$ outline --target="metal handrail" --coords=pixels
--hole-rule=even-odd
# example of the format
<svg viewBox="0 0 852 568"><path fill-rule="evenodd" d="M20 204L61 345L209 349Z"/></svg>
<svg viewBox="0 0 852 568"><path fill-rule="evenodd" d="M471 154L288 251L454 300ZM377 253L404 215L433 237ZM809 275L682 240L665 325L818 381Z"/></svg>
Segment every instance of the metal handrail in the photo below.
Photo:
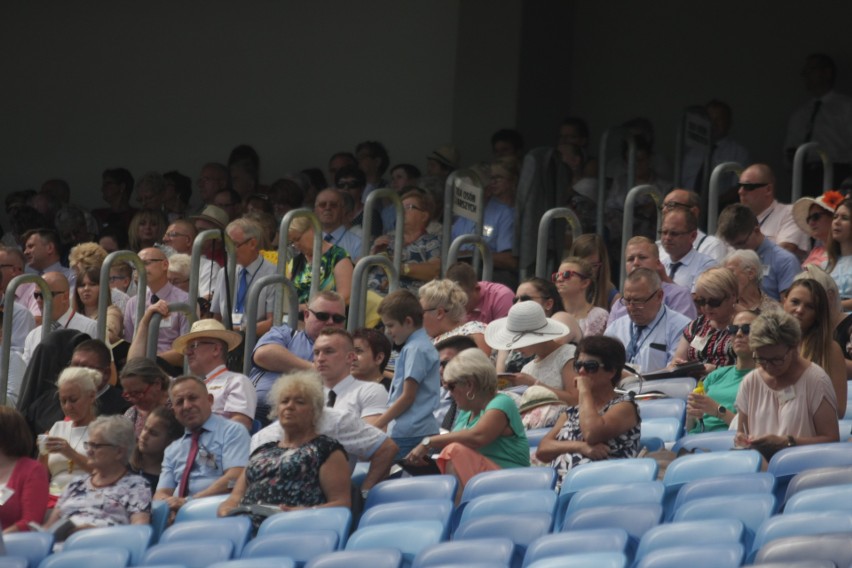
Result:
<svg viewBox="0 0 852 568"><path fill-rule="evenodd" d="M288 239L289 229L292 221L299 217L306 217L311 223L314 231L313 254L311 270L311 282L309 298L313 298L319 292L320 276L320 268L322 256L322 247L323 241L321 224L317 216L312 210L305 208L288 211L282 219L279 226L278 263L276 267L276 274L286 278L286 267L291 258L291 252ZM277 314L282 313L283 299L280 295L276 294L273 315L273 325L280 325L280 320L276 321Z"/></svg>
<svg viewBox="0 0 852 568"><path fill-rule="evenodd" d="M719 193L721 189L720 185L724 174L729 172L733 172L740 176L743 170L743 166L736 162L723 162L715 167L711 173L708 191L707 218L706 224L707 234L713 235L716 233L719 211Z"/></svg>
<svg viewBox="0 0 852 568"><path fill-rule="evenodd" d="M390 188L378 188L368 194L364 207L360 256L362 258L369 255L372 241L371 229L375 203L382 198L388 198L395 208L396 222L394 234L394 250L393 263L398 273L401 269L402 259L402 252L404 245L404 211L402 201L398 193Z"/></svg>
<svg viewBox="0 0 852 568"><path fill-rule="evenodd" d="M354 332L357 328L363 327L366 316L366 296L368 291L367 280L371 267L380 266L385 270L389 284L389 293L397 290L399 286L399 274L390 259L383 255L371 255L360 259L356 265L353 273L352 290L348 317L347 328L350 332Z"/></svg>
<svg viewBox="0 0 852 568"><path fill-rule="evenodd" d="M157 355L158 340L160 323L163 317L160 312L153 313L149 324L146 348L146 358L155 360ZM177 302L173 303L169 303L168 307L170 314L181 312L186 314L190 327L196 320L196 315L195 306L191 304L182 302ZM188 367L184 357L184 372L186 372Z"/></svg>
<svg viewBox="0 0 852 568"><path fill-rule="evenodd" d="M13 324L15 304L15 294L19 286L26 284L33 283L37 285L43 295L41 342L45 340L50 331L52 319L53 296L47 284L41 276L33 274L22 274L12 279L7 286L4 299L4 313L2 333L3 340L0 346L0 405L6 405L7 399L8 379L13 331ZM24 392L25 385L22 383L20 392ZM17 309L27 309L19 305Z"/></svg>
<svg viewBox="0 0 852 568"><path fill-rule="evenodd" d="M632 237L634 220L633 212L635 201L640 197L644 195L649 195L655 202L657 213L657 231L661 228L662 216L659 210L663 200L662 194L657 187L649 184L643 184L632 188L628 193L625 200L622 233L620 272L619 290L623 289L623 285L626 275L624 270L627 241Z"/></svg>
<svg viewBox="0 0 852 568"><path fill-rule="evenodd" d="M833 176L833 163L826 151L822 148L818 142L812 141L798 146L794 155L793 164L793 172L791 198L791 202L794 203L801 197L804 171L804 162L809 151L813 150L817 152L821 160L823 168L823 192L833 188L834 183Z"/></svg>
<svg viewBox="0 0 852 568"><path fill-rule="evenodd" d="M294 330L298 329L299 304L298 293L292 281L279 274L271 274L259 278L252 282L247 292L246 305L245 345L243 367L244 374L248 375L251 369L252 353L257 340L257 309L261 291L268 286L278 284L282 285L282 292L286 294L289 301L288 320L289 327ZM278 319L278 323L273 325L280 325L281 319L280 314L275 314L272 320Z"/></svg>
<svg viewBox="0 0 852 568"><path fill-rule="evenodd" d="M617 126L606 129L602 134L599 147L598 166L598 193L596 215L596 231L599 235L604 236L605 225L604 220L606 193L606 169L608 142L611 133L624 131L624 126ZM627 186L632 188L635 181L635 165L636 143L635 136L626 133L625 137L628 144Z"/></svg>
<svg viewBox="0 0 852 568"><path fill-rule="evenodd" d="M582 232L581 223L575 212L571 209L566 207L559 207L548 210L542 217L539 223L535 272L537 277L546 279L547 269L546 265L547 261L547 246L550 229L554 220L559 219L563 219L567 221L572 230L572 239L575 240Z"/></svg>
<svg viewBox="0 0 852 568"><path fill-rule="evenodd" d="M482 281L491 281L493 278L493 254L487 244L485 238L480 235L472 234L461 235L452 242L447 255L447 262L446 266L449 267L457 261L461 247L467 244L472 244L479 250L483 258Z"/></svg>
<svg viewBox="0 0 852 568"><path fill-rule="evenodd" d="M188 297L194 302L199 296L198 291L200 279L200 269L202 256L203 243L209 240L224 240L226 255L226 275L228 282L234 283L236 275L236 245L224 230L208 229L199 233L193 242L191 260L189 288ZM231 328L231 313L226 314L222 315L224 325L229 329ZM225 293L227 289L218 291L218 293Z"/></svg>
<svg viewBox="0 0 852 568"><path fill-rule="evenodd" d="M97 338L106 343L107 331L107 313L110 295L109 286L109 275L111 267L115 262L122 261L130 262L134 267L137 273L137 292L136 319L137 325L134 329L134 336L146 308L145 303L147 287L147 275L144 264L135 251L123 250L111 253L106 257L101 267L100 276L97 327Z"/></svg>

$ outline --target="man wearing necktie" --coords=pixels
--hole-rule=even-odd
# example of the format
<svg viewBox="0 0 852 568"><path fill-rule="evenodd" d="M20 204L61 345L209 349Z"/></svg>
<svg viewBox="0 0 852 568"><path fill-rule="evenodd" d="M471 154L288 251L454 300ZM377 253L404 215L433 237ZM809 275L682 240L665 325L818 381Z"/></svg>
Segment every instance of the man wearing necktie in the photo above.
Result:
<svg viewBox="0 0 852 568"><path fill-rule="evenodd" d="M235 282L230 283L230 289L225 286L226 270L220 270L211 302L211 310L216 320L223 321L223 314L230 312L233 329L243 329L249 289L252 283L261 277L275 273L275 266L261 255L260 251L265 243L262 227L255 221L243 217L230 222L226 228L226 234L233 240L236 251L237 268ZM259 338L271 328L275 286L267 286L261 290L256 315L257 319L256 332ZM231 289L232 297L229 302L226 290Z"/></svg>
<svg viewBox="0 0 852 568"><path fill-rule="evenodd" d="M204 381L194 376L183 376L176 379L170 388L170 397L177 420L185 427L185 434L166 448L158 484L154 499L165 500L173 514L191 498L196 498L229 493L248 462L250 442L248 430L239 424L213 413L213 396L208 393Z"/></svg>
<svg viewBox="0 0 852 568"><path fill-rule="evenodd" d="M667 254L662 260L664 266L669 277L674 283L691 291L696 278L707 269L717 266L717 261L713 258L695 250L693 245L697 235L697 219L691 211L683 208L675 208L664 213L660 234L661 242L663 248Z"/></svg>

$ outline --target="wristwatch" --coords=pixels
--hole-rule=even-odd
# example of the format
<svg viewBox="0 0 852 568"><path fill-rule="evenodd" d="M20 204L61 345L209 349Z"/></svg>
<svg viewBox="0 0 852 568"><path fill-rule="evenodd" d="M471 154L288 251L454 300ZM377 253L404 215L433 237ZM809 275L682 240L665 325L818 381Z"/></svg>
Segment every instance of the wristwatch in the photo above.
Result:
<svg viewBox="0 0 852 568"><path fill-rule="evenodd" d="M727 412L727 408L722 405L720 405L717 409L717 417L721 419Z"/></svg>
<svg viewBox="0 0 852 568"><path fill-rule="evenodd" d="M796 446L796 441L794 437L795 436L789 435L787 437L787 447L791 447Z"/></svg>
<svg viewBox="0 0 852 568"><path fill-rule="evenodd" d="M421 441L420 444L425 447L428 448L430 445L431 440L429 436L425 436Z"/></svg>

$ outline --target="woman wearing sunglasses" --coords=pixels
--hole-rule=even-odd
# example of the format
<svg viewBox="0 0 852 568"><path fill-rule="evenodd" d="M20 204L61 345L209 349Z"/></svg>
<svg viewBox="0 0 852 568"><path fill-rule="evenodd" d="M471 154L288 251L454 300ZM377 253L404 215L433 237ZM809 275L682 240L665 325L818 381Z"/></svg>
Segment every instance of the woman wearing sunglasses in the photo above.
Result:
<svg viewBox="0 0 852 568"><path fill-rule="evenodd" d="M732 348L733 335L727 329L732 322L738 295L737 280L732 271L726 268L714 268L705 272L696 280L694 298L695 303L701 315L686 326L669 368L674 368L680 364L697 361L703 363L705 368L703 375L712 371L718 367L734 365L735 357Z"/></svg>
<svg viewBox="0 0 852 568"><path fill-rule="evenodd" d="M828 260L827 249L830 243L833 216L836 208L843 200L843 196L839 191L826 191L821 197L802 197L794 203L792 212L795 223L801 230L812 237L815 241L814 246L802 264L802 268L812 264L821 268L826 266Z"/></svg>
<svg viewBox="0 0 852 568"><path fill-rule="evenodd" d="M566 473L578 465L598 460L637 457L639 449L640 429L641 420L637 406L628 395L616 394L615 387L620 381L626 358L624 346L618 339L601 336L594 336L583 339L578 346L578 354L573 364L577 374L576 384L579 400L578 405L568 407L553 428L543 439L537 449L536 456L541 461L549 462L557 471L560 485Z"/></svg>
<svg viewBox="0 0 852 568"><path fill-rule="evenodd" d="M688 429L692 433L728 430L736 413L735 401L739 387L744 377L754 369L755 365L748 342L751 322L758 316L755 312L743 311L736 315L728 329L733 337L732 345L736 358L736 365L721 367L711 372L703 381L703 394L696 392L689 395L687 402Z"/></svg>
<svg viewBox="0 0 852 568"><path fill-rule="evenodd" d="M609 314L607 310L594 305L589 301L589 297L594 297L596 285L592 278L592 266L582 258L569 256L562 261L557 272L552 275L552 279L555 284L567 312L574 317L580 326L583 337L603 334Z"/></svg>
<svg viewBox="0 0 852 568"><path fill-rule="evenodd" d="M803 338L799 349L803 358L820 366L828 375L833 385L837 399L838 416L842 418L846 412L847 389L846 364L840 345L834 340L832 320L828 297L823 287L815 279L805 278L794 281L788 292L783 305L784 311L796 318L801 329Z"/></svg>
<svg viewBox="0 0 852 568"><path fill-rule="evenodd" d="M778 451L787 447L838 441L837 398L829 377L818 365L805 359L800 352L802 332L797 320L786 312L778 310L762 314L752 322L748 341L758 367L744 378L737 396L738 424L735 445L758 450L767 460Z"/></svg>

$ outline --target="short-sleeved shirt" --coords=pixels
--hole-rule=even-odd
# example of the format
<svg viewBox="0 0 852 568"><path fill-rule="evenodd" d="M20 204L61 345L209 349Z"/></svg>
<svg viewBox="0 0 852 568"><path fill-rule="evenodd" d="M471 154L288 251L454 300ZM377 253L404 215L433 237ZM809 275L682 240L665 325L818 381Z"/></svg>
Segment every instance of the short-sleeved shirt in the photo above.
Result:
<svg viewBox="0 0 852 568"><path fill-rule="evenodd" d="M567 363L574 358L576 349L574 345L569 344L561 345L547 356L539 360L534 359L526 363L520 372L530 375L546 386L560 390L564 389L562 374L562 370Z"/></svg>
<svg viewBox="0 0 852 568"><path fill-rule="evenodd" d="M503 252L512 250L514 230L514 208L508 206L495 199L489 199L484 209L482 235L485 239L488 246L493 252ZM451 235L453 240L462 235L475 234L476 223L464 217L457 217L453 223ZM472 250L472 245L465 245L461 250Z"/></svg>
<svg viewBox="0 0 852 568"><path fill-rule="evenodd" d="M320 260L320 279L317 290L324 291L336 291L336 284L334 269L338 263L351 257L345 249L336 244L323 253ZM312 280L312 267L304 255L300 254L288 264L288 273L297 291L300 303L309 303Z"/></svg>
<svg viewBox="0 0 852 568"><path fill-rule="evenodd" d="M479 288L480 300L475 308L467 313L467 321L477 321L487 324L497 319L507 317L509 309L513 306L514 292L508 287L501 283L485 281L479 281Z"/></svg>
<svg viewBox="0 0 852 568"><path fill-rule="evenodd" d="M837 404L836 394L828 375L816 363L810 363L796 383L779 391L773 390L768 387L761 375L762 371L758 368L749 373L743 380L736 399L736 409L748 416L748 433L752 438L766 435L799 436L808 437L817 435L813 418L820 405L825 399L836 412Z"/></svg>
<svg viewBox="0 0 852 568"><path fill-rule="evenodd" d="M751 369L739 369L735 366L726 366L716 369L706 376L703 382L703 387L706 395L713 399L717 405L723 406L731 413L736 413L735 402L741 383L744 377L751 372ZM697 424L690 432L729 430L729 424L714 415L706 414L702 418L704 426L703 431Z"/></svg>
<svg viewBox="0 0 852 568"><path fill-rule="evenodd" d="M794 278L801 270L799 261L794 255L765 237L761 244L756 251L763 266L762 288L765 293L775 300L780 300L780 295L791 286Z"/></svg>
<svg viewBox="0 0 852 568"><path fill-rule="evenodd" d="M177 312L161 320L158 337L157 352L161 353L171 350L173 342L178 337L189 332L189 322L183 313ZM148 287L145 296L145 305L149 306L152 302L152 296L156 295L160 300L164 300L168 303L189 303L188 294L167 282L162 288L155 293ZM136 314L138 299L138 294L130 297L126 305L124 315L124 339L128 342L132 342L136 324Z"/></svg>
<svg viewBox="0 0 852 568"><path fill-rule="evenodd" d="M626 362L642 373L656 371L667 366L673 357L685 327L690 323L686 317L663 305L660 310L650 324L639 330L628 315L624 315L608 326L603 335L619 339L627 349L634 333L638 333L636 341L637 348L635 356Z"/></svg>
<svg viewBox="0 0 852 568"><path fill-rule="evenodd" d="M402 395L405 380L413 380L419 383L415 399L409 408L394 420L391 433L394 438L425 436L437 433L440 427L433 413L439 402L440 381L438 353L424 329L420 327L410 335L402 349L396 363L389 398L390 405Z"/></svg>
<svg viewBox="0 0 852 568"><path fill-rule="evenodd" d="M209 393L214 396L213 413L224 416L228 413L239 413L252 418L254 417L257 403L255 388L245 375L230 371L222 364L206 375L205 382Z"/></svg>
<svg viewBox="0 0 852 568"><path fill-rule="evenodd" d="M95 487L89 475L78 477L69 483L56 505L64 518L70 519L76 526L89 525L103 527L130 524L131 516L137 513L150 513L152 494L147 481L141 476L128 473L112 484L104 487Z"/></svg>
<svg viewBox="0 0 852 568"><path fill-rule="evenodd" d="M801 251L808 251L810 247L810 236L799 228L793 217L791 204L781 204L775 199L768 208L757 216L761 231L765 237L776 243L791 243L797 246Z"/></svg>
<svg viewBox="0 0 852 568"><path fill-rule="evenodd" d="M487 404L485 411L474 416L467 410L459 410L452 431L460 431L470 429L477 424L481 417L490 410L496 410L502 412L506 417L513 434L509 436L499 436L489 444L477 448L478 452L498 465L502 468L525 467L530 466L529 443L526 436L526 432L516 404L509 396L498 392L493 399Z"/></svg>
<svg viewBox="0 0 852 568"><path fill-rule="evenodd" d="M838 287L839 294L841 299L847 299L852 298L852 256L844 256L837 259L836 263L830 274L836 283Z"/></svg>
<svg viewBox="0 0 852 568"><path fill-rule="evenodd" d="M360 252L362 244L362 237L359 231L353 230L342 225L330 233L323 231L323 239L327 241L326 237L331 236L330 242L337 247L343 249L355 263L360 257Z"/></svg>
<svg viewBox="0 0 852 568"><path fill-rule="evenodd" d="M309 362L313 360L313 340L303 331L294 332L288 325L284 324L272 328L256 343L252 356L252 368L249 375L250 380L255 386L258 400L265 401L270 388L281 375L281 373L267 370L257 365L254 359L258 349L265 345L274 344L284 347L294 355Z"/></svg>
<svg viewBox="0 0 852 568"><path fill-rule="evenodd" d="M213 414L202 426L202 432L199 438L199 450L189 475L189 490L186 495L193 495L207 488L214 482L224 475L225 471L234 467L245 467L249 458L250 437L246 428L241 424ZM159 482L158 489L174 489L176 493L185 468L191 445L191 431L186 431L183 437L171 443L165 450Z"/></svg>
<svg viewBox="0 0 852 568"><path fill-rule="evenodd" d="M717 330L709 322L703 315L691 322L683 331L683 336L689 344L687 355L687 361L699 361L706 364L708 363L719 367L733 365L736 361L736 357L733 351L733 335L725 328Z"/></svg>
<svg viewBox="0 0 852 568"><path fill-rule="evenodd" d="M388 407L388 391L379 383L357 380L351 374L331 388L324 388L326 399L330 390L334 391L336 395L334 407L354 414L360 417L370 416L383 413Z"/></svg>

